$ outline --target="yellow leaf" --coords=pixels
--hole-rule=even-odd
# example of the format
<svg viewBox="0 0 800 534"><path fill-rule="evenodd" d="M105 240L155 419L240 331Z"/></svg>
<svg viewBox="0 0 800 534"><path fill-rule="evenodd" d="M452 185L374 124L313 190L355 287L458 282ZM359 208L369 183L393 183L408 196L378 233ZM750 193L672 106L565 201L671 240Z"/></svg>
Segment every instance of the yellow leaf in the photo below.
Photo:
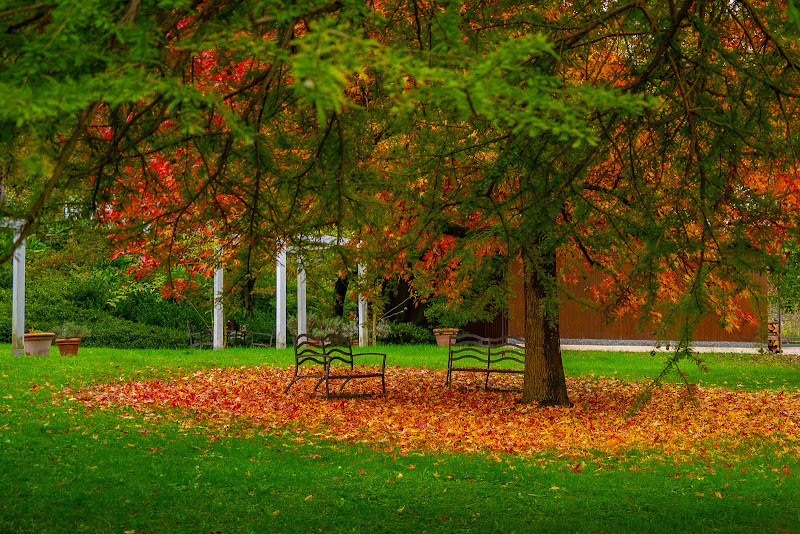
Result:
<svg viewBox="0 0 800 534"><path fill-rule="evenodd" d="M404 511L405 507L405 505L403 506L397 510L399 512L397 513L402 513Z"/></svg>
<svg viewBox="0 0 800 534"><path fill-rule="evenodd" d="M313 493L312 495L308 495L305 499L307 501L312 499L313 497Z"/></svg>
<svg viewBox="0 0 800 534"><path fill-rule="evenodd" d="M722 496L720 492L719 491L715 491L714 493L716 497L722 499Z"/></svg>

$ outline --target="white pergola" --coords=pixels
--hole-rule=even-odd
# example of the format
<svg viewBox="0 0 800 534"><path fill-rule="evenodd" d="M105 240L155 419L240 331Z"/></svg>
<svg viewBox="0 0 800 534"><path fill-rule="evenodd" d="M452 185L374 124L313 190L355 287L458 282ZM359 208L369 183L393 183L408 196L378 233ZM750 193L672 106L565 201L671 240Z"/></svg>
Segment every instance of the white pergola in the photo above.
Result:
<svg viewBox="0 0 800 534"><path fill-rule="evenodd" d="M214 280L212 328L212 335L213 349L218 350L224 348L225 344L224 319L223 296L224 282L224 267L219 263L214 270Z"/></svg>
<svg viewBox="0 0 800 534"><path fill-rule="evenodd" d="M24 238L14 252L12 260L12 356L22 356L24 352L25 306L25 275L26 243ZM14 229L14 241L18 240L25 224L24 220L3 219L0 226Z"/></svg>
<svg viewBox="0 0 800 534"><path fill-rule="evenodd" d="M12 260L13 277L12 304L12 356L22 356L24 352L25 306L25 269L26 243L24 239L14 252ZM276 264L277 285L276 290L276 349L286 349L286 279L287 247L282 247L278 252ZM225 347L223 295L224 267L220 263L214 271L213 317L212 328L214 349L221 349ZM306 300L306 277L302 257L298 255L297 290L297 334L306 333L307 325ZM362 295L358 297L358 330L359 346L366 346L368 341L366 331L367 309L367 299ZM18 240L26 221L5 219L0 222L0 226L14 229L14 241ZM332 236L322 236L318 238L306 238L320 246L328 246L347 243L347 238L338 239ZM365 270L360 264L358 271L361 276Z"/></svg>
<svg viewBox="0 0 800 534"><path fill-rule="evenodd" d="M281 247L277 253L276 269L276 349L287 349L286 338L287 329L286 312L286 300L287 252L294 252L298 250ZM297 257L297 335L307 333L306 286L306 275L302 256ZM366 323L368 314L366 297L359 295L358 300L358 332L359 346L364 347L368 344ZM304 241L309 241L320 247L347 244L348 239L324 235L319 237L304 237ZM364 267L359 264L358 271L359 276L364 273Z"/></svg>

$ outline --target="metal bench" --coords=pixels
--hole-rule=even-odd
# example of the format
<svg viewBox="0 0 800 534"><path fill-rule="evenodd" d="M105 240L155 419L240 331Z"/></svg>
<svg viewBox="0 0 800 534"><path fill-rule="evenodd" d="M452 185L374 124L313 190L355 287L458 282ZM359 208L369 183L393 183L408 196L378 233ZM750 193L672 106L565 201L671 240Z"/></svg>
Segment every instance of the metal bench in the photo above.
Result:
<svg viewBox="0 0 800 534"><path fill-rule="evenodd" d="M193 348L211 348L213 345L212 334L209 329L197 331L193 330L194 326L187 320L187 327L189 339L189 346Z"/></svg>
<svg viewBox="0 0 800 534"><path fill-rule="evenodd" d="M353 353L351 340L335 335L330 335L318 337L302 334L294 338L295 361L294 376L285 389L286 394L294 383L305 378L317 379L314 391L324 382L326 398L330 396L330 381L343 380L339 393L350 380L365 378L381 378L382 392L385 396L385 377L386 355L382 353ZM355 359L364 356L380 356L380 372L368 370L361 372L355 368ZM306 371L301 370L301 366L305 366Z"/></svg>
<svg viewBox="0 0 800 534"><path fill-rule="evenodd" d="M261 332L248 330L245 324L240 329L237 321L233 319L226 321L226 346L232 347L236 346L245 347L264 347L268 348L272 346L273 337L272 333Z"/></svg>
<svg viewBox="0 0 800 534"><path fill-rule="evenodd" d="M452 376L454 372L485 373L485 389L488 390L488 382L490 374L494 373L507 374L523 374L525 357L524 352L524 342L523 338L513 337L487 338L471 334L450 335L446 384L450 389L452 385ZM465 365L470 361L478 362L482 365L470 365L458 366L457 362L461 362L466 359ZM513 363L521 364L523 368L513 367Z"/></svg>

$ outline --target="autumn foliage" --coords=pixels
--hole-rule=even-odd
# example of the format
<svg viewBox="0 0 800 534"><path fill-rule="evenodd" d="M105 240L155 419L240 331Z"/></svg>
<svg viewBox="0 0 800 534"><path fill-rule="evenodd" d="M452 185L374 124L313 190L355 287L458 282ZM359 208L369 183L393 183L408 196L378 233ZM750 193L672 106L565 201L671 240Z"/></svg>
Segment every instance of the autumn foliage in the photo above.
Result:
<svg viewBox="0 0 800 534"><path fill-rule="evenodd" d="M521 377L494 376L490 392L482 391L482 378L456 376L452 391L444 386L445 370L392 367L386 369L387 395L380 396L380 386L364 380L346 385L345 395L328 399L314 392L311 381L299 382L287 396L282 391L293 375L290 368L263 367L216 368L163 379L99 384L71 393L71 399L91 409L127 406L140 411L155 412L185 428L204 429L213 435L225 435L248 427L274 432L302 432L314 437L391 449L400 453L421 449L446 452L535 454L545 452L585 459L596 453L621 454L634 450L673 458L677 461L692 456L724 459L757 442L772 442L785 452L800 453L799 431L800 397L795 391L751 391L698 387L691 390L669 384L652 391L652 400L633 414L634 399L646 389L644 385L608 377L568 378L567 385L573 406L544 408L516 403Z"/></svg>
<svg viewBox="0 0 800 534"><path fill-rule="evenodd" d="M800 62L796 8L779 3L711 0L604 2L558 1L522 4L513 0L456 3L395 0L368 2L271 2L203 0L195 2L132 3L126 11L93 9L74 13L45 2L0 14L12 21L6 41L13 82L6 86L22 104L6 115L14 153L41 152L41 162L29 161L20 169L41 168L41 190L24 213L23 236L31 234L36 217L61 185L75 193L112 235L129 238L122 249L139 256L144 273L158 264L183 270L169 281L179 291L218 260L237 261L248 291L279 244L300 245L301 235L332 234L350 239L350 248L339 250L344 272L365 264L370 277L412 279L416 296L441 295L458 305L476 294L475 307L496 311L508 296L508 264L521 258L526 286L526 401L567 404L557 330L559 294L565 280L579 280L592 271L604 275L591 300L612 319L631 312L652 322L657 338L676 337L685 348L701 318L717 313L729 329L757 318L742 313L737 300L759 294L754 278L780 266L784 244L795 244L800 233L797 190ZM53 79L71 90L62 108L16 92L22 87L47 96ZM74 62L50 63L90 49L105 61L82 55Z"/></svg>

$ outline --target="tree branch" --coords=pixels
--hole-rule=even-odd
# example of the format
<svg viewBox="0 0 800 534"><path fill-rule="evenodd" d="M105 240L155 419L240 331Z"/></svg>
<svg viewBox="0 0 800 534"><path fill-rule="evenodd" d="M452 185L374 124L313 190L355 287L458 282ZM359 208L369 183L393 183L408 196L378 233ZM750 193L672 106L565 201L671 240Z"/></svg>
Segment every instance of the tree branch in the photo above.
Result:
<svg viewBox="0 0 800 534"><path fill-rule="evenodd" d="M0 12L0 18L6 17L12 15L29 11L36 10L43 8L50 9L56 7L56 4L48 3L38 3L32 5L9 9L5 11Z"/></svg>

